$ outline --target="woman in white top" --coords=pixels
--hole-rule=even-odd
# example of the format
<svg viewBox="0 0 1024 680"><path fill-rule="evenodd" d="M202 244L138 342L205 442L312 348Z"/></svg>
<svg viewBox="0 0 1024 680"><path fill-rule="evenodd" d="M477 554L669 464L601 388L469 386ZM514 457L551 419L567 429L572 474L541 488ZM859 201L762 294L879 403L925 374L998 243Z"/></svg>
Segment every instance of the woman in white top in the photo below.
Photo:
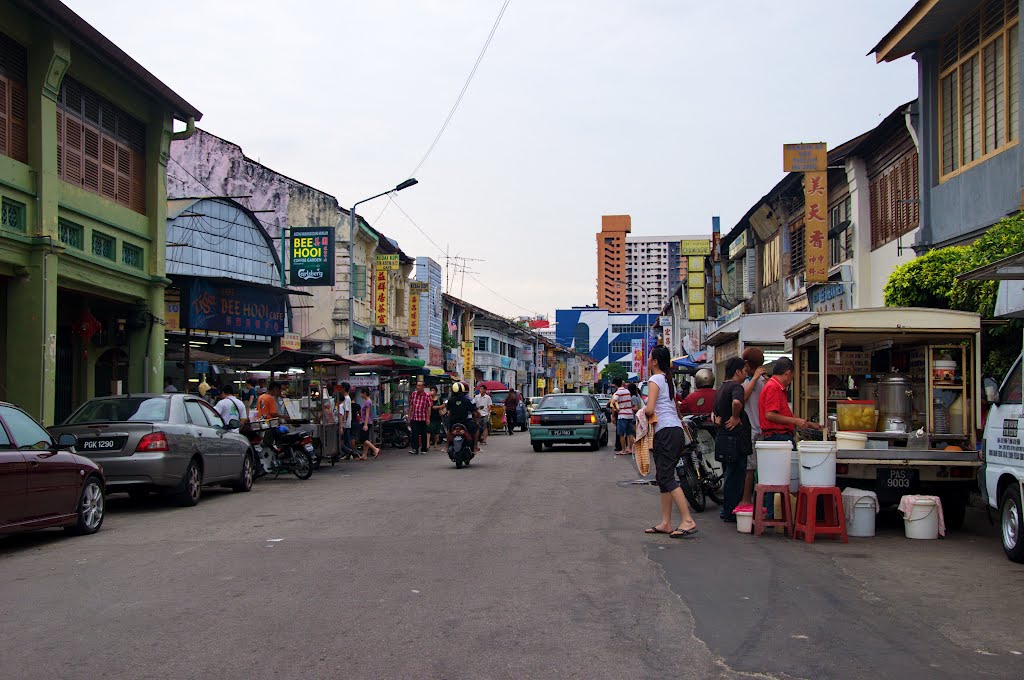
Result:
<svg viewBox="0 0 1024 680"><path fill-rule="evenodd" d="M661 522L645 531L650 534L669 534L671 538L687 538L699 533L696 524L692 517L684 494L678 482L675 471L681 455L685 439L683 428L674 403L674 387L668 377L670 371L671 357L669 350L663 346L653 348L648 365L651 376L648 382L648 397L644 412L648 420L657 419L652 450L652 456L656 471L656 478L660 493ZM672 504L677 507L681 516L681 523L673 530L672 517Z"/></svg>

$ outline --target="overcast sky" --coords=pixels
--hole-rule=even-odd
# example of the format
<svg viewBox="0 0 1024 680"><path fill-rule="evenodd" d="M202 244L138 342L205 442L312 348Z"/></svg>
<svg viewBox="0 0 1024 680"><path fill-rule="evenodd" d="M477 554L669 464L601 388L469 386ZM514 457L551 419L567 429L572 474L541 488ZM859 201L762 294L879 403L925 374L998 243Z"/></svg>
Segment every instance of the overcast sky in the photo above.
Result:
<svg viewBox="0 0 1024 680"><path fill-rule="evenodd" d="M484 261L470 263L480 280L510 303L467 276L450 291L484 308L511 316L595 302L596 238L602 214L631 214L634 235L710 233L711 216L721 215L724 232L781 177L782 143L824 140L832 147L874 126L895 107L916 97L916 64L910 58L881 66L865 54L913 4L911 0L740 0L709 2L674 0L511 0L498 31L451 125L417 176L421 184L398 194L397 203L442 249ZM416 167L451 108L504 0L244 0L177 0L173 3L120 0L65 0L72 8L205 114L199 126L241 145L247 154L274 169L334 195L345 205L392 187ZM399 210L380 199L360 207L360 213L413 255L442 256Z"/></svg>

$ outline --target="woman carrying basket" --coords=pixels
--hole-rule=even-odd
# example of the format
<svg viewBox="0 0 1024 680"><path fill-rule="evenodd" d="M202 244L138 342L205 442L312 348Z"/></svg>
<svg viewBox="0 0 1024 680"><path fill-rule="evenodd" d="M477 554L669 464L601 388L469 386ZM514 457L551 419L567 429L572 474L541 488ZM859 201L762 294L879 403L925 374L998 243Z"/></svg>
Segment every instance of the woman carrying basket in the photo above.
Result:
<svg viewBox="0 0 1024 680"><path fill-rule="evenodd" d="M660 498L661 522L645 531L650 534L669 534L671 538L687 538L699 533L696 524L692 517L684 494L677 480L675 470L680 458L685 440L683 428L674 403L674 387L669 379L671 356L669 350L663 346L653 348L649 362L651 377L648 382L648 398L644 413L652 423L653 435L652 457L656 471L656 480L661 493ZM672 509L673 504L677 507L681 516L681 523L673 530Z"/></svg>

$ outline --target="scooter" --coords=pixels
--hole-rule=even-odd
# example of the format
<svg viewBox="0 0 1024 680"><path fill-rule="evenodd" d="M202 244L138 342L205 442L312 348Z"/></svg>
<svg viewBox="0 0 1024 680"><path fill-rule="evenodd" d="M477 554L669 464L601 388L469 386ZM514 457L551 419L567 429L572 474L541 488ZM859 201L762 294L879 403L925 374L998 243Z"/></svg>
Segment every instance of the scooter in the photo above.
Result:
<svg viewBox="0 0 1024 680"><path fill-rule="evenodd" d="M311 435L303 431L290 432L286 426L276 424L276 420L255 423L248 435L253 450L260 464L257 477L269 474L279 475L291 473L301 480L310 479L314 468L313 459L314 448Z"/></svg>
<svg viewBox="0 0 1024 680"><path fill-rule="evenodd" d="M404 416L380 422L380 426L381 446L389 448L396 448L403 449L409 447L411 440L411 429L408 420Z"/></svg>
<svg viewBox="0 0 1024 680"><path fill-rule="evenodd" d="M461 423L456 423L450 427L448 435L448 454L450 459L455 463L456 469L461 469L465 466L469 467L471 459L474 458L472 438L469 434L465 426Z"/></svg>
<svg viewBox="0 0 1024 680"><path fill-rule="evenodd" d="M714 462L714 425L709 422L707 415L684 416L683 423L685 438L684 452L676 466L676 473L690 506L697 512L704 512L708 498L721 507L724 501L724 477L721 465Z"/></svg>

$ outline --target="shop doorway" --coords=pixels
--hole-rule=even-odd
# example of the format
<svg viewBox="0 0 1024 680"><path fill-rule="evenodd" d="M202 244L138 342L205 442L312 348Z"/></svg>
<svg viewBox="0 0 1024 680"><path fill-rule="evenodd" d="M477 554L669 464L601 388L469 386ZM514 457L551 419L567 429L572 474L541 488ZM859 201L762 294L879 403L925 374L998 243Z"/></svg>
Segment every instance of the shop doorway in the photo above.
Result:
<svg viewBox="0 0 1024 680"><path fill-rule="evenodd" d="M120 382L120 391L123 395L127 390L128 372L128 356L122 349L112 348L107 350L98 358L95 368L95 397L109 396L117 393L117 382Z"/></svg>
<svg viewBox="0 0 1024 680"><path fill-rule="evenodd" d="M73 412L75 405L75 378L76 372L74 342L71 326L58 326L57 330L55 366L55 402L54 423L62 423Z"/></svg>

